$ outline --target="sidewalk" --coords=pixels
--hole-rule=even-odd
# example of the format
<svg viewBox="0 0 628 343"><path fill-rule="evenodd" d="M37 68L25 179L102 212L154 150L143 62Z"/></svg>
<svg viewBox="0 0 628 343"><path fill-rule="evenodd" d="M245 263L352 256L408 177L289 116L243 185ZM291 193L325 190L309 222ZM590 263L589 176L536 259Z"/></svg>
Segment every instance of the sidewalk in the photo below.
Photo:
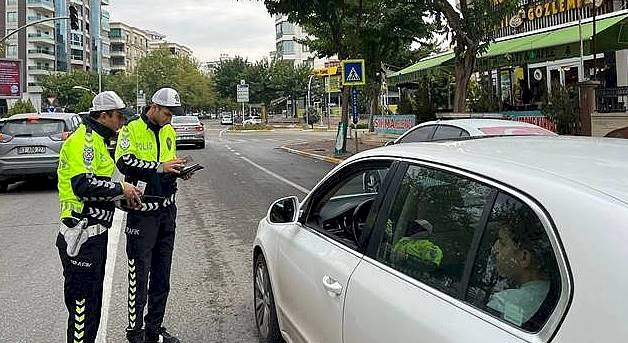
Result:
<svg viewBox="0 0 628 343"><path fill-rule="evenodd" d="M330 139L312 142L282 146L282 150L302 156L320 160L335 164L339 164L345 159L356 154L356 145L354 136L350 140L348 136L346 146L347 152L339 156L335 156L335 146L336 142L334 139ZM357 148L359 152L383 146L384 144L392 139L391 137L378 135L369 133L360 132L358 135L358 144Z"/></svg>

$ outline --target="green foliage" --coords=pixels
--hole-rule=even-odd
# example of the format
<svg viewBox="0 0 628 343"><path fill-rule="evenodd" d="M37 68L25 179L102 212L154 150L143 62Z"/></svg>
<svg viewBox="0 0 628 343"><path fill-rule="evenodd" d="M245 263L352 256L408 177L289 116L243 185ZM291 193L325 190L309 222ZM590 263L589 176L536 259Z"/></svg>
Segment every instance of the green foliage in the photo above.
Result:
<svg viewBox="0 0 628 343"><path fill-rule="evenodd" d="M262 123L263 124L247 124L243 126L241 125L235 125L228 129L230 130L235 131L240 131L261 130L272 130L272 126L267 125Z"/></svg>
<svg viewBox="0 0 628 343"><path fill-rule="evenodd" d="M31 113L35 113L37 112L30 99L26 101L18 100L14 105L8 112L8 116L10 116L18 114Z"/></svg>
<svg viewBox="0 0 628 343"><path fill-rule="evenodd" d="M89 111L92 105L92 101L93 97L91 93L85 92L81 97L78 102L74 108L74 110L76 113Z"/></svg>
<svg viewBox="0 0 628 343"><path fill-rule="evenodd" d="M80 102L85 93L90 94L90 92L80 89L73 89L74 86L79 86L94 90L98 90L98 78L97 74L91 73L84 71L74 71L66 73L52 73L41 78L41 85L43 89L43 97L56 97L61 107L67 107L69 111L74 111L74 107Z"/></svg>
<svg viewBox="0 0 628 343"><path fill-rule="evenodd" d="M240 56L236 56L234 59L220 62L214 73L215 87L216 91L221 99L229 99L235 102L236 100L236 87L240 82L240 80L244 79L246 74L246 69L248 65L248 61Z"/></svg>
<svg viewBox="0 0 628 343"><path fill-rule="evenodd" d="M486 113L497 112L499 109L499 98L489 90L490 85L484 83L472 82L469 85L469 106L472 112L481 112Z"/></svg>
<svg viewBox="0 0 628 343"><path fill-rule="evenodd" d="M557 132L560 134L566 134L571 135L577 133L579 129L578 106L578 94L576 90L572 88L567 88L563 86L553 88L552 93L543 99L542 112L545 116L556 124Z"/></svg>

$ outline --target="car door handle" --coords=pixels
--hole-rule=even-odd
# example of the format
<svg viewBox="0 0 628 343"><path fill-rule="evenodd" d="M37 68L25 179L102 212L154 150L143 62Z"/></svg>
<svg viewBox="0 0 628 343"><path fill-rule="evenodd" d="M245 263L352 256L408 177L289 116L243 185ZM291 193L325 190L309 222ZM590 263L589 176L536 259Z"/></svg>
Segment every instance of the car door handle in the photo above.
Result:
<svg viewBox="0 0 628 343"><path fill-rule="evenodd" d="M324 287L329 295L329 296L334 297L338 296L342 294L343 287L339 282L327 275L326 275L322 278L322 282Z"/></svg>

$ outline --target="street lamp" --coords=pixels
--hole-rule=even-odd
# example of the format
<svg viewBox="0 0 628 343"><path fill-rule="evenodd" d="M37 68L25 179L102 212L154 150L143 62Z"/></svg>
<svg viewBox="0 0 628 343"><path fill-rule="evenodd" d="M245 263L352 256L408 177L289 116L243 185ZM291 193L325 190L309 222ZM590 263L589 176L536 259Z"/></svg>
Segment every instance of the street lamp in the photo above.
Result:
<svg viewBox="0 0 628 343"><path fill-rule="evenodd" d="M316 76L312 74L312 75L309 76L308 85L307 102L305 114L306 122L306 126L309 125L309 110L311 106L310 101L311 103L311 87L312 79Z"/></svg>
<svg viewBox="0 0 628 343"><path fill-rule="evenodd" d="M95 96L97 95L94 91L89 88L82 86L73 86L72 89L82 90L87 91L91 93Z"/></svg>

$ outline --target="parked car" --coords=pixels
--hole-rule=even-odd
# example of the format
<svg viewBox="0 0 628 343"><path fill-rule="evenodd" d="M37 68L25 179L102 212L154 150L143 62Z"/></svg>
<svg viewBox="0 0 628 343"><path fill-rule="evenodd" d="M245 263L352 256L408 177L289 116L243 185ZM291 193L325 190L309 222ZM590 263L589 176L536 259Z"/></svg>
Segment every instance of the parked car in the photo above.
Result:
<svg viewBox="0 0 628 343"><path fill-rule="evenodd" d="M557 134L535 125L523 122L497 119L454 119L452 120L440 120L425 122L415 126L389 144L397 144L401 143L452 140L464 139L469 137L490 136L516 136L547 135L552 136Z"/></svg>
<svg viewBox="0 0 628 343"><path fill-rule="evenodd" d="M252 116L244 120L243 125L253 125L262 124L262 122L261 118L256 116Z"/></svg>
<svg viewBox="0 0 628 343"><path fill-rule="evenodd" d="M255 319L262 342L279 342L282 337L289 342L364 343L425 341L437 343L472 342L520 343L533 342L571 343L624 341L628 334L625 286L628 282L628 251L625 247L628 237L628 141L600 138L538 136L534 137L491 137L453 142L400 144L371 150L353 156L330 172L301 202L295 196L276 201L259 224L253 248L253 280ZM364 175L373 170L386 175L377 191L365 188Z"/></svg>
<svg viewBox="0 0 628 343"><path fill-rule="evenodd" d="M233 123L233 117L231 113L224 113L222 114L221 115L221 125L232 125Z"/></svg>
<svg viewBox="0 0 628 343"><path fill-rule="evenodd" d="M10 183L33 177L56 177L56 172L59 159L59 153L64 140L80 125L81 119L78 114L68 113L44 113L40 114L21 114L5 119L4 124L0 130L0 191L5 191Z"/></svg>
<svg viewBox="0 0 628 343"><path fill-rule="evenodd" d="M171 124L175 130L176 134L176 142L177 146L185 144L193 144L201 148L205 148L205 130L204 126L196 116L174 116L172 119Z"/></svg>

